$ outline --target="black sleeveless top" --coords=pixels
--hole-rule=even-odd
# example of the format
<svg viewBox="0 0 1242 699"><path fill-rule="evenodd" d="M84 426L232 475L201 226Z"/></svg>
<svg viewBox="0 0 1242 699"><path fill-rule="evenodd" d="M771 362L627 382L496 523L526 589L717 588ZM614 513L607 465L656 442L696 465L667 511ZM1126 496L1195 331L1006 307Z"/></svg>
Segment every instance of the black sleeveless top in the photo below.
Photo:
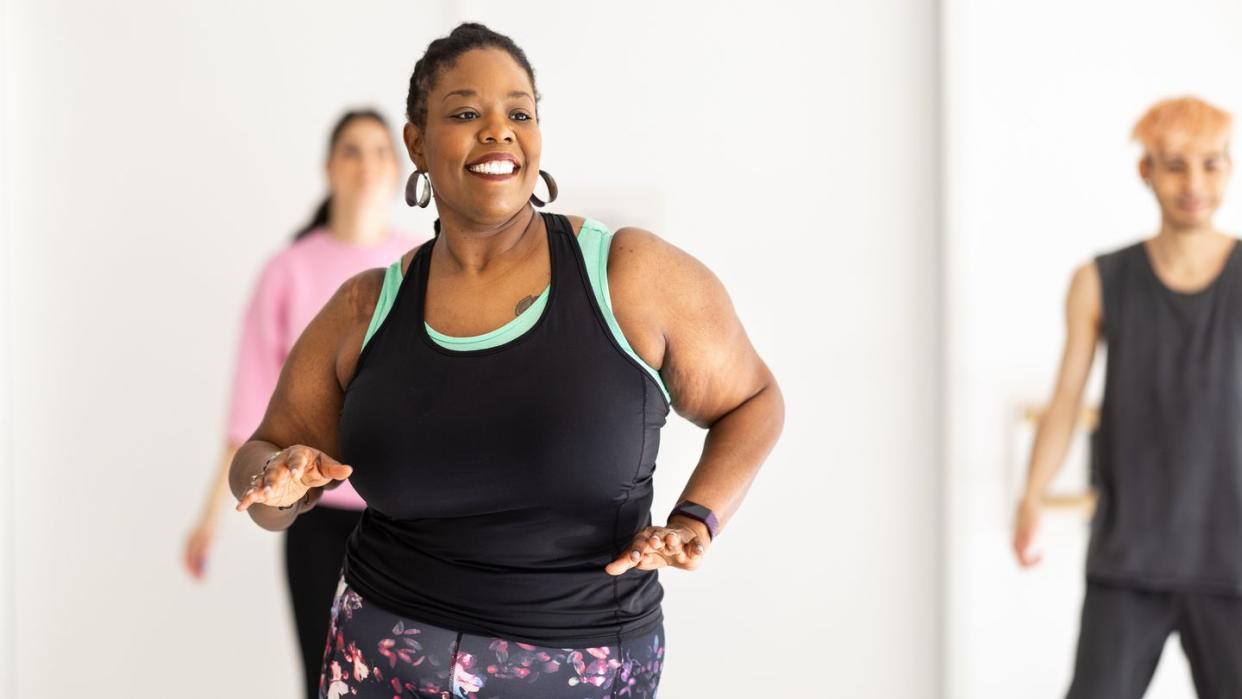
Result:
<svg viewBox="0 0 1242 699"><path fill-rule="evenodd" d="M1088 555L1088 579L1162 590L1242 593L1242 273L1239 249L1235 246L1218 278L1208 288L1193 294L1174 293L1159 280L1142 243L1096 258L1103 294L1104 336L1107 348L1106 386L1099 429L1092 437L1092 475L1099 494Z"/></svg>
<svg viewBox="0 0 1242 699"><path fill-rule="evenodd" d="M536 324L516 339L488 350L456 351L439 346L425 333L424 308L433 239L416 252L388 316L359 356L356 374L346 391L340 423L340 458L355 469L350 481L369 505L347 545L344 572L347 583L369 602L396 614L467 633L496 636L545 646L578 647L618 643L654 630L661 622L662 590L655 571L633 570L614 578L603 569L649 523L656 454L669 406L654 379L617 344L595 300L572 225L566 217L544 213L552 274L548 302Z"/></svg>

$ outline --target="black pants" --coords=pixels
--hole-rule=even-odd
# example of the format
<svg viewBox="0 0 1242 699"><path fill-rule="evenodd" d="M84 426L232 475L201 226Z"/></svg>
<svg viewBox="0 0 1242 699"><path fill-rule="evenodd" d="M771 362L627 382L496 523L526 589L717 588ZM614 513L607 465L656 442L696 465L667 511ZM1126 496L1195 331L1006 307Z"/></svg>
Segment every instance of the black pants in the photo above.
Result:
<svg viewBox="0 0 1242 699"><path fill-rule="evenodd" d="M1153 592L1088 583L1084 602L1074 678L1068 694L1069 699L1140 699L1149 685L1169 633L1177 632L1190 666L1198 696L1202 699L1233 698L1242 697L1242 597L1178 592Z"/></svg>
<svg viewBox="0 0 1242 699"><path fill-rule="evenodd" d="M358 523L362 512L328 507L316 507L298 517L285 534L285 556L287 580L296 626L304 673L305 696L313 698L318 696L319 681L330 622L331 610L344 556L346 540Z"/></svg>

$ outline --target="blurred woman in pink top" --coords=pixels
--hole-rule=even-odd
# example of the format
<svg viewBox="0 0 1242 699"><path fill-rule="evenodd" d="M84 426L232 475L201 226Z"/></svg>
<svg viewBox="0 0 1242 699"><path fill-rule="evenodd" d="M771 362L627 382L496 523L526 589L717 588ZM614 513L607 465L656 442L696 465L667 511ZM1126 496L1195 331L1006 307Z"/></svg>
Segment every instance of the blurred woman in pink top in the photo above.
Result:
<svg viewBox="0 0 1242 699"><path fill-rule="evenodd" d="M203 577L222 502L228 497L227 472L236 447L248 440L262 418L288 352L312 318L346 280L365 269L388 266L415 245L412 239L395 234L389 226L389 216L400 178L395 142L385 119L373 110L344 113L331 133L326 170L330 192L312 219L287 246L270 259L258 278L245 315L232 390L225 448L210 487L204 508L185 545L185 565L195 578ZM302 515L285 536L286 570L306 676L308 697L316 695L329 622L329 613L343 558L345 541L366 505L347 480L334 490L326 490L314 510Z"/></svg>

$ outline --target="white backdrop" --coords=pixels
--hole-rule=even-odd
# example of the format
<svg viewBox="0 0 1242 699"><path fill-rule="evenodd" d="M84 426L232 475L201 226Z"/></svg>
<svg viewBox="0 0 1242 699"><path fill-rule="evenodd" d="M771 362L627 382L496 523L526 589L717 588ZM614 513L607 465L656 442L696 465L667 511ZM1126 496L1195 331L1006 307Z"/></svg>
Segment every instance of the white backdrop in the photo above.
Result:
<svg viewBox="0 0 1242 699"><path fill-rule="evenodd" d="M789 409L785 436L733 525L700 572L666 574L669 651L664 697L763 696L935 697L940 686L939 441L937 50L935 7L916 0L880 0L796 10L772 3L626 3L623 10L583 3L383 2L205 2L9 0L5 6L4 218L12 299L12 444L3 452L14 536L7 579L17 616L0 688L15 696L295 696L296 676L291 625L280 582L279 539L238 516L227 520L205 585L192 584L179 567L180 550L221 441L225 400L240 312L257 267L310 212L322 191L321 163L327 128L343 107L371 102L398 118L412 64L428 42L463 19L480 19L511 35L530 53L544 94L545 165L562 183L563 211L594 215L613 225L644 224L703 259L725 281L758 347L783 383ZM657 512L670 506L693 465L702 434L683 422L668 429L657 484ZM399 211L398 225L426 230L430 214Z"/></svg>
<svg viewBox="0 0 1242 699"><path fill-rule="evenodd" d="M12 173L9 144L12 138L9 126L13 121L14 103L12 90L14 27L7 2L0 1L0 677L9 678L14 671L16 629L15 606L15 558L13 449L13 376L15 369L12 357L13 335L12 329L13 285L13 256L11 252L13 221L8 183ZM0 690L11 690L16 682L0 679Z"/></svg>
<svg viewBox="0 0 1242 699"><path fill-rule="evenodd" d="M1234 111L1242 110L1242 84L1235 70L1242 60L1237 31L1242 22L1242 5L1226 0L1095 2L994 3L983 0L944 0L947 218L945 250L948 418L946 489L948 696L960 699L1061 697L1068 685L1078 630L1087 526L1081 516L1051 515L1045 537L1046 559L1041 569L1020 573L1009 551L1013 492L1015 416L1018 406L1048 400L1063 339L1063 303L1073 268L1099 254L1156 232L1159 212L1135 173L1139 150L1128 142L1129 129L1151 102L1164 97L1192 92ZM1194 697L1184 657L1175 640L1169 644L1148 697ZM1236 234L1242 229L1236 184L1218 223ZM1099 400L1101 383L1098 364L1091 399Z"/></svg>

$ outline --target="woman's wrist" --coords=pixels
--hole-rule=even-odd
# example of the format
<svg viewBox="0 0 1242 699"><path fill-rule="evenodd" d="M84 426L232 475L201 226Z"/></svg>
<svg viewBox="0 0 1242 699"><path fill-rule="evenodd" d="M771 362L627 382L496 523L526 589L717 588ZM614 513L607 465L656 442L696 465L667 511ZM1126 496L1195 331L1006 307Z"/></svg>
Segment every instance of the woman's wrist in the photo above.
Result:
<svg viewBox="0 0 1242 699"><path fill-rule="evenodd" d="M283 510L276 506L259 503L254 503L249 506L246 511L254 522L264 529L275 531L287 529L296 519L298 515L309 509L302 506L295 505Z"/></svg>
<svg viewBox="0 0 1242 699"><path fill-rule="evenodd" d="M325 492L325 488L321 486L309 489L305 497L306 502L299 511L299 514L303 514L310 510L315 508Z"/></svg>
<svg viewBox="0 0 1242 699"><path fill-rule="evenodd" d="M286 506L278 506L277 509L283 512L291 510L295 516L300 514L313 508L321 496L322 492L322 487L313 487L308 489L302 497L294 503Z"/></svg>
<svg viewBox="0 0 1242 699"><path fill-rule="evenodd" d="M673 509L669 516L679 516L700 523L706 531L708 538L715 539L721 526L716 513L710 508L697 502L687 499L681 499Z"/></svg>
<svg viewBox="0 0 1242 699"><path fill-rule="evenodd" d="M668 528L684 528L689 529L694 532L699 539L706 541L711 541L712 539L710 531L705 524L693 518L684 515L674 514L668 518Z"/></svg>
<svg viewBox="0 0 1242 699"><path fill-rule="evenodd" d="M214 532L218 524L218 518L216 511L220 509L217 503L213 502L209 505L208 509L201 513L197 521L196 529L205 530Z"/></svg>
<svg viewBox="0 0 1242 699"><path fill-rule="evenodd" d="M229 487L235 499L240 500L243 494L253 481L257 474L261 472L264 462L276 447L265 442L252 441L244 444L235 452L229 474Z"/></svg>
<svg viewBox="0 0 1242 699"><path fill-rule="evenodd" d="M219 520L219 514L228 498L231 494L225 483L226 487L212 493L203 505L198 517L195 521L195 528L200 529L215 530Z"/></svg>

